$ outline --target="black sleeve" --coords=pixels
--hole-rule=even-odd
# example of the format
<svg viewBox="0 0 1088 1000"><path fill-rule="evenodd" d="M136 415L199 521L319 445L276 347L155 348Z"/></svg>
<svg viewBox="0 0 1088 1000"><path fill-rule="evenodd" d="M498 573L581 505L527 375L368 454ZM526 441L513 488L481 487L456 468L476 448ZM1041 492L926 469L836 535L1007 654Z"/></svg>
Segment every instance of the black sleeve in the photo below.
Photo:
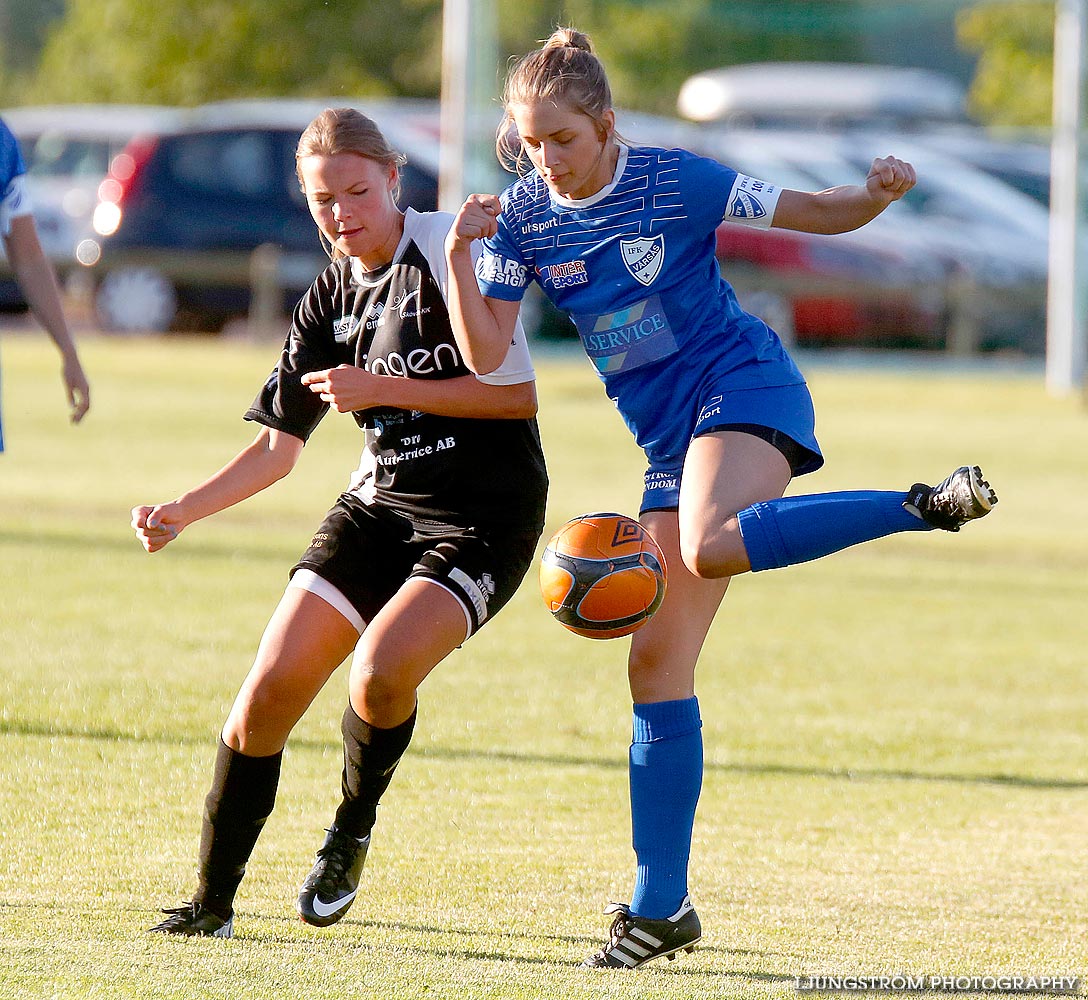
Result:
<svg viewBox="0 0 1088 1000"><path fill-rule="evenodd" d="M335 350L331 315L338 288L339 269L332 265L323 272L295 307L286 341L277 365L243 418L288 433L306 441L328 410L328 405L300 381L303 374L334 367L339 363Z"/></svg>

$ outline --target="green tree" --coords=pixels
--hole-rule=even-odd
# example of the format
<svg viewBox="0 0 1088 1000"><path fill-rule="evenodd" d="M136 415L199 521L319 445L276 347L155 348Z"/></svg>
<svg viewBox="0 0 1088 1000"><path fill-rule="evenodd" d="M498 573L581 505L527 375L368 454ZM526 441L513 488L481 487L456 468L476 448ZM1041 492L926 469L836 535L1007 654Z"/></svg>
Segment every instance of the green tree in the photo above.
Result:
<svg viewBox="0 0 1088 1000"><path fill-rule="evenodd" d="M441 77L442 0L155 0L151 9L141 0L0 0L0 97L6 102L159 102L186 105L236 96L438 95ZM676 93L687 75L710 67L764 60L864 60L872 57L874 39L900 53L904 30L917 30L918 18L948 17L944 0L916 0L911 4L889 4L875 0L495 0L499 56L494 74L497 95L509 59L533 48L559 24L573 24L591 35L608 68L617 104L634 109L674 114ZM1000 8L1052 8L1050 2L996 4ZM963 18L965 38L974 37L973 21ZM5 59L5 50L17 45L19 60ZM38 45L48 26L48 37L38 59Z"/></svg>
<svg viewBox="0 0 1088 1000"><path fill-rule="evenodd" d="M38 69L21 96L26 102L55 101L159 102L185 105L238 96L300 96L381 94L424 95L437 93L440 70L441 0L400 0L394 18L383 0L326 0L325 4L298 0L156 0L152 15L144 0L70 0L68 15L50 32Z"/></svg>
<svg viewBox="0 0 1088 1000"><path fill-rule="evenodd" d="M732 0L728 4L717 0L567 0L563 4L536 0L499 0L499 43L505 55L520 55L532 48L558 25L572 25L589 34L606 66L617 104L633 109L674 115L676 96L683 81L693 73L709 68L753 61L818 59L855 61L861 58L863 44L858 32L858 15L865 3L841 0L830 3L807 0Z"/></svg>
<svg viewBox="0 0 1088 1000"><path fill-rule="evenodd" d="M1051 122L1053 93L1053 46L1055 23L1055 3L1042 0L1025 0L1025 2L990 2L977 4L960 12L957 17L957 32L961 45L978 54L977 71L969 92L970 109L977 118L987 124L1029 127L1049 126Z"/></svg>
<svg viewBox="0 0 1088 1000"><path fill-rule="evenodd" d="M16 93L36 66L47 29L58 18L64 13L65 0L0 0L0 103L9 103L9 98Z"/></svg>
<svg viewBox="0 0 1088 1000"><path fill-rule="evenodd" d="M155 0L153 16L145 0L68 0L65 17L54 21L36 71L16 95L22 102L63 101L163 102L187 105L234 96L372 94L436 96L441 78L442 0L175 0ZM887 21L905 16L869 0L607 0L495 0L500 57L495 72L497 94L509 57L529 51L558 24L573 24L591 35L608 67L617 103L635 109L672 113L680 84L689 74L709 67L767 59L838 59L851 61L863 58L866 23L887 34ZM55 12L62 0L40 0Z"/></svg>

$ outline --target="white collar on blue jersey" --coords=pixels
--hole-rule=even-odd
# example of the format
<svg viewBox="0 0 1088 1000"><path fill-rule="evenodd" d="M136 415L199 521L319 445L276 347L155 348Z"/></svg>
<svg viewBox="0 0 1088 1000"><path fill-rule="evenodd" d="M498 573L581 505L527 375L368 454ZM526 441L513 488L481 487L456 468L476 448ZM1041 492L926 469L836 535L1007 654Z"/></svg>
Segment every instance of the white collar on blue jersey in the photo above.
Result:
<svg viewBox="0 0 1088 1000"><path fill-rule="evenodd" d="M550 192L551 198L557 203L565 207L576 208L588 208L610 195L618 183L625 169L628 153L628 147L624 142L618 142L619 153L614 174L611 181L597 192L582 199L570 199L561 197L554 192Z"/></svg>

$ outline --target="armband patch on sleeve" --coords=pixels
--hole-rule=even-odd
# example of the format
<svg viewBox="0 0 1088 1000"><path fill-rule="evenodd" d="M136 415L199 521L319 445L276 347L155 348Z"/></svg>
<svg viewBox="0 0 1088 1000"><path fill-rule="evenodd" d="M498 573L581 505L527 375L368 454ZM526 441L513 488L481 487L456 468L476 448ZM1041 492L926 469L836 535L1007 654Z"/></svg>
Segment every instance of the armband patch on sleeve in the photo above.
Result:
<svg viewBox="0 0 1088 1000"><path fill-rule="evenodd" d="M770 229L781 189L775 185L743 174L738 174L732 188L723 220L762 229Z"/></svg>

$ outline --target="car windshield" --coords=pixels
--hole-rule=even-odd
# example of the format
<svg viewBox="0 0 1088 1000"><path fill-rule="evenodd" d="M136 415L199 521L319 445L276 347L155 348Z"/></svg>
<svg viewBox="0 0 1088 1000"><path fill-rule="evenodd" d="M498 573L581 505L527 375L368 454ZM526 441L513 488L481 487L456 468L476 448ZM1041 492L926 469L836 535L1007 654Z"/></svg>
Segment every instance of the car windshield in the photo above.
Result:
<svg viewBox="0 0 1088 1000"><path fill-rule="evenodd" d="M72 138L59 131L47 131L35 136L20 138L29 176L35 177L77 177L102 178L108 170L112 149L110 141L106 139Z"/></svg>
<svg viewBox="0 0 1088 1000"><path fill-rule="evenodd" d="M277 163L274 153L274 136L272 132L247 130L236 132L216 132L189 135L175 145L169 168L176 180L191 190L234 194L247 198L256 198L275 195L283 191L284 179L275 172Z"/></svg>

